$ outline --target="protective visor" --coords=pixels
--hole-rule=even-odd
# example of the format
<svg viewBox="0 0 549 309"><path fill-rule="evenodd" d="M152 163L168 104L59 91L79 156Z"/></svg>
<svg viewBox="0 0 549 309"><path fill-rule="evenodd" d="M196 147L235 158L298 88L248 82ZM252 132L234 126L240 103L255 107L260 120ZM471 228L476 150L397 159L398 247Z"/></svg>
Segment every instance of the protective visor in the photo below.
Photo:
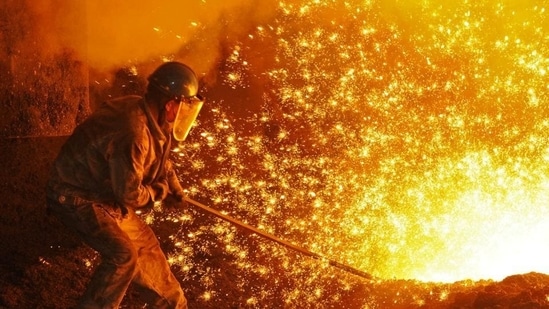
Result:
<svg viewBox="0 0 549 309"><path fill-rule="evenodd" d="M181 100L175 120L173 124L173 134L175 139L180 142L184 141L189 133L203 105L204 99L198 95L193 97L188 98L184 98Z"/></svg>

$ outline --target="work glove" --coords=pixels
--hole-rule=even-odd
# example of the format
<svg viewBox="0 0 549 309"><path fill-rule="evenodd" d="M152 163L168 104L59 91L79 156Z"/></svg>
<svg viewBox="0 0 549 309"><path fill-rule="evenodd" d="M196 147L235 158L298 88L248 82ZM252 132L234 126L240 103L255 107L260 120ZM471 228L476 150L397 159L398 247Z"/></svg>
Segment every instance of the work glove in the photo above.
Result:
<svg viewBox="0 0 549 309"><path fill-rule="evenodd" d="M164 209L176 210L180 210L185 209L187 204L184 200L186 196L184 192L181 190L168 195L168 196L164 201L162 206L166 208Z"/></svg>
<svg viewBox="0 0 549 309"><path fill-rule="evenodd" d="M173 195L174 198L177 202L182 203L184 202L185 194L183 191L177 191L179 192L175 192Z"/></svg>

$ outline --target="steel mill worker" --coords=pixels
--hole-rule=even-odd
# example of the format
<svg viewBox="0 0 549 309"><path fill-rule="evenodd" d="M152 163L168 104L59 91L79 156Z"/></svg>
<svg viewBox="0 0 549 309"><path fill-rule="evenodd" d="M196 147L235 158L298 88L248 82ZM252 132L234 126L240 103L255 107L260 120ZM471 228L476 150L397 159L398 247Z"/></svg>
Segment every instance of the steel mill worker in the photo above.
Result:
<svg viewBox="0 0 549 309"><path fill-rule="evenodd" d="M47 187L48 209L62 222L77 233L86 243L100 254L101 260L78 304L78 308L118 308L131 282L151 291L154 299L147 303L154 308L187 308L187 302L179 282L173 274L153 230L136 214L136 210L158 203L170 195L181 201L185 195L169 159L171 135L180 141L185 138L203 103L198 93L198 80L192 69L180 62L166 62L158 67L148 78L147 90L143 97L131 95L107 101L78 126L64 144L53 165Z"/></svg>

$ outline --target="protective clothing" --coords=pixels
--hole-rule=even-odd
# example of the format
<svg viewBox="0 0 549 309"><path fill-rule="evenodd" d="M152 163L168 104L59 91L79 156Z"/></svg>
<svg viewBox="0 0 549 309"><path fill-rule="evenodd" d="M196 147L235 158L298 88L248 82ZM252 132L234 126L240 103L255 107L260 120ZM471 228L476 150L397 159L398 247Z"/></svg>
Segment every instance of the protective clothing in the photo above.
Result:
<svg viewBox="0 0 549 309"><path fill-rule="evenodd" d="M53 165L47 187L48 207L63 223L72 228L94 249L101 254L101 262L94 274L78 308L118 308L128 286L132 282L154 292L154 308L186 308L186 300L179 283L173 275L152 229L135 214L135 209L149 205L165 197L166 191L177 196L183 196L183 190L168 158L171 138L169 132L158 124L144 99L138 96L129 96L106 102L76 129L63 146Z"/></svg>
<svg viewBox="0 0 549 309"><path fill-rule="evenodd" d="M107 102L76 129L66 142L53 165L53 170L48 184L52 191L71 196L78 196L87 200L110 203L114 202L122 207L138 208L148 206L151 200L156 200L151 185L165 176L172 186L170 190L173 195L183 191L169 160L170 134L162 129L153 118L147 105L140 96L128 96Z"/></svg>
<svg viewBox="0 0 549 309"><path fill-rule="evenodd" d="M51 213L57 216L64 224L78 233L86 243L101 255L101 263L97 266L84 294L77 305L77 309L89 309L118 308L130 283L136 284L140 287L151 292L143 295L152 297L143 299L153 308L162 309L187 309L187 301L177 279L172 273L153 230L130 209L125 213L118 207L107 204L88 202L76 205L64 204L50 200L48 203Z"/></svg>

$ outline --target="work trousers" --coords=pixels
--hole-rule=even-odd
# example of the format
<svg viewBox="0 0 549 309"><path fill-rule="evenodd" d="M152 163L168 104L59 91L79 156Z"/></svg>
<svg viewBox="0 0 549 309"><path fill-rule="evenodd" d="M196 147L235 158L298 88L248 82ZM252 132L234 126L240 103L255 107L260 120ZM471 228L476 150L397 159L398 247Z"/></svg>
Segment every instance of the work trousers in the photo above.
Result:
<svg viewBox="0 0 549 309"><path fill-rule="evenodd" d="M187 302L179 283L171 271L169 265L157 239L152 229L131 210L122 212L121 208L99 203L82 203L78 205L66 205L49 200L48 205L51 212L55 215L66 225L77 232L87 244L99 253L101 257L101 262L97 267L77 307L82 309L109 308L118 308L131 282L153 293L144 293L153 297L148 304L153 308L171 308L178 309L187 308Z"/></svg>

